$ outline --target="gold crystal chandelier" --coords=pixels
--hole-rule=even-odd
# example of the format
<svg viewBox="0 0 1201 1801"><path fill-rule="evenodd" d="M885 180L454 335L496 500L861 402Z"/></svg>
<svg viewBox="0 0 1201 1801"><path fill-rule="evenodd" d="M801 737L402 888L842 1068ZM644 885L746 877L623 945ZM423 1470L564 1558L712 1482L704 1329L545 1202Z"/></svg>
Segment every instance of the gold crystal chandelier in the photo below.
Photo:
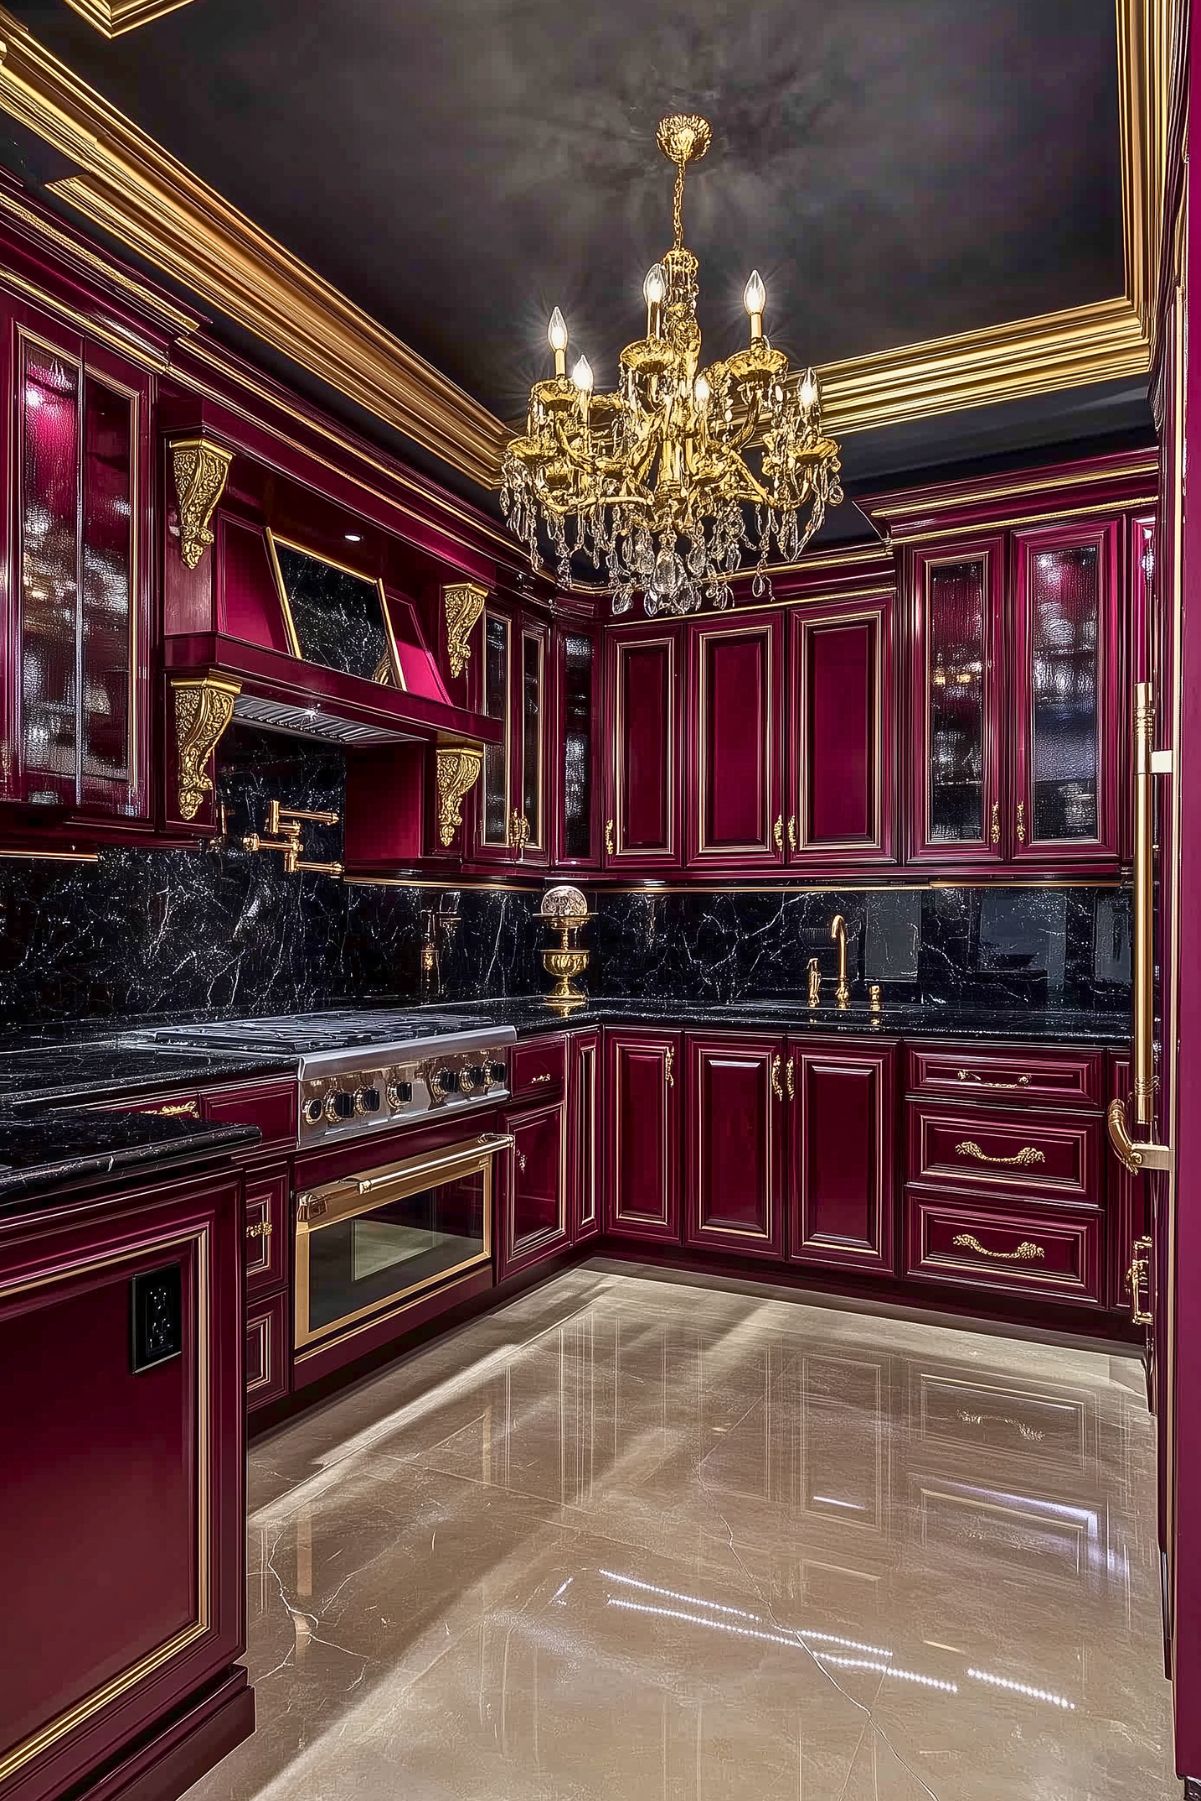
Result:
<svg viewBox="0 0 1201 1801"><path fill-rule="evenodd" d="M773 543L784 562L793 562L841 495L838 445L822 432L819 382L810 368L797 381L785 355L762 334L766 291L757 270L747 281L743 301L750 319L750 343L727 358L700 368L701 334L697 323L698 259L683 244L682 206L686 165L704 156L711 141L711 125L698 116L673 115L659 122L657 145L674 166L673 246L645 276L646 334L621 351L617 389L596 393L591 366L582 355L567 376L568 327L556 306L547 329L556 371L531 389L526 431L508 444L502 465L502 505L508 522L537 565L541 525L556 557L560 584L571 586L571 557L587 554L611 587L614 612L626 612L639 591L647 613L685 614L705 602L722 607L732 598L728 579L743 566L743 550L755 552L754 594L766 592L765 570Z"/></svg>

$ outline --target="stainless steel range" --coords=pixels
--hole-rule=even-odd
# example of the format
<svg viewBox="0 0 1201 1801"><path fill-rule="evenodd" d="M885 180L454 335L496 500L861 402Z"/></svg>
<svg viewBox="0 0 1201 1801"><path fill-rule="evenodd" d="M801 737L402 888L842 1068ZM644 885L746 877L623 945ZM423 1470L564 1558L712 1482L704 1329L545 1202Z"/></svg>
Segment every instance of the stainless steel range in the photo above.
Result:
<svg viewBox="0 0 1201 1801"><path fill-rule="evenodd" d="M125 1040L166 1050L209 1049L297 1059L299 1066L299 1142L301 1147L349 1138L402 1124L427 1114L449 1114L496 1103L509 1095L507 1045L517 1038L513 1028L457 1015L423 1011L406 1012L346 1010L175 1026L137 1033Z"/></svg>

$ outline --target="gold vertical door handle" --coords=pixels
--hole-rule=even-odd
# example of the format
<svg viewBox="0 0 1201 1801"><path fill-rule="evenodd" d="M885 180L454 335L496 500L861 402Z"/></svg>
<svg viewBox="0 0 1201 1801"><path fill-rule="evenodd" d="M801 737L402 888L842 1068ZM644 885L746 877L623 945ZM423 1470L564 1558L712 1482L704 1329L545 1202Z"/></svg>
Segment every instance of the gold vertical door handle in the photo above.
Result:
<svg viewBox="0 0 1201 1801"><path fill-rule="evenodd" d="M791 1054L787 1060L785 1067L785 1075L787 1092L789 1101L795 1101L795 1079L794 1070L795 1058Z"/></svg>
<svg viewBox="0 0 1201 1801"><path fill-rule="evenodd" d="M1019 801L1017 807L1016 837L1019 844L1024 844L1026 840L1025 807L1025 802Z"/></svg>
<svg viewBox="0 0 1201 1801"><path fill-rule="evenodd" d="M674 1046L668 1046L665 1055L665 1086L674 1088L674 1061L675 1053Z"/></svg>
<svg viewBox="0 0 1201 1801"><path fill-rule="evenodd" d="M773 838L776 850L782 852L784 839L784 828L783 815L776 817L773 827Z"/></svg>
<svg viewBox="0 0 1201 1801"><path fill-rule="evenodd" d="M515 1158L519 1171L524 1172L527 1166L527 1157L525 1153L516 1150Z"/></svg>
<svg viewBox="0 0 1201 1801"><path fill-rule="evenodd" d="M1132 1245L1132 1260L1125 1277L1125 1283L1131 1294L1131 1323L1144 1326L1153 1324L1153 1314L1142 1306L1142 1291L1148 1275L1153 1242L1150 1237L1142 1237Z"/></svg>
<svg viewBox="0 0 1201 1801"><path fill-rule="evenodd" d="M772 1092L776 1100L781 1100L785 1097L781 1079L782 1057L777 1054L772 1057L770 1077Z"/></svg>
<svg viewBox="0 0 1201 1801"><path fill-rule="evenodd" d="M611 856L615 855L615 821L611 818L605 822L605 849L607 854Z"/></svg>
<svg viewBox="0 0 1201 1801"><path fill-rule="evenodd" d="M999 803L993 802L991 810L990 840L995 846L1000 840L1000 832Z"/></svg>
<svg viewBox="0 0 1201 1801"><path fill-rule="evenodd" d="M798 847L797 820L795 813L789 816L787 831L789 849L795 852Z"/></svg>

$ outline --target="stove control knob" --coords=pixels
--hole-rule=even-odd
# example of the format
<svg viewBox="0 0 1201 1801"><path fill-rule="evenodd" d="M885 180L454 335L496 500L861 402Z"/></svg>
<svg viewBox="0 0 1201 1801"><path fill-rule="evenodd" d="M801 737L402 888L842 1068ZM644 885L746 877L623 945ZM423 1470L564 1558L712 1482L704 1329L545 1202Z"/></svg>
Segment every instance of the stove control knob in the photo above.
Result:
<svg viewBox="0 0 1201 1801"><path fill-rule="evenodd" d="M324 1117L325 1109L322 1099L317 1096L312 1096L304 1102L303 1115L305 1122L311 1125L319 1124Z"/></svg>
<svg viewBox="0 0 1201 1801"><path fill-rule="evenodd" d="M453 1069L448 1067L438 1071L435 1079L437 1091L444 1096L449 1096L455 1093L458 1081L457 1072Z"/></svg>
<svg viewBox="0 0 1201 1801"><path fill-rule="evenodd" d="M325 1116L331 1124L346 1121L353 1116L355 1109L355 1099L353 1093L342 1091L335 1091L327 1096L325 1103Z"/></svg>
<svg viewBox="0 0 1201 1801"><path fill-rule="evenodd" d="M410 1103L413 1098L413 1090L411 1080L389 1082L386 1091L386 1098L390 1109L396 1110Z"/></svg>
<svg viewBox="0 0 1201 1801"><path fill-rule="evenodd" d="M504 1085L507 1078L507 1069L505 1064L497 1062L490 1065L488 1071L489 1085Z"/></svg>
<svg viewBox="0 0 1201 1801"><path fill-rule="evenodd" d="M461 1093L467 1095L484 1086L486 1081L486 1072L481 1066L465 1066L458 1072L458 1086Z"/></svg>
<svg viewBox="0 0 1201 1801"><path fill-rule="evenodd" d="M357 1091L355 1099L356 1112L362 1114L373 1114L379 1112L381 1105L381 1097L380 1090L374 1086L369 1086Z"/></svg>

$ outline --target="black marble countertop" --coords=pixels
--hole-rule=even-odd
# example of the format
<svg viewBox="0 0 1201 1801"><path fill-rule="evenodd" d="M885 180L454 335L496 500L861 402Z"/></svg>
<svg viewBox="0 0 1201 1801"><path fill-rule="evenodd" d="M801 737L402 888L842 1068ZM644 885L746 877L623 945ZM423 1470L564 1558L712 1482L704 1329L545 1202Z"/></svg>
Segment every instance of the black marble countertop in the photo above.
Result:
<svg viewBox="0 0 1201 1801"><path fill-rule="evenodd" d="M132 1173L217 1149L234 1149L254 1142L260 1135L255 1126L209 1124L194 1120L125 1112L46 1108L0 1109L0 1217L46 1204L56 1190L81 1179Z"/></svg>
<svg viewBox="0 0 1201 1801"><path fill-rule="evenodd" d="M572 1029L606 1023L778 1031L904 1037L945 1037L972 1041L1013 1040L1127 1048L1132 1030L1128 1013L1061 1009L1024 1010L1008 1008L958 1010L930 1003L885 1003L881 1015L872 1015L866 1005L854 1003L846 1012L828 1005L811 1012L798 997L776 996L721 1004L626 997L596 997L561 1018L540 996L444 1005L438 1010L450 1013L458 1011L513 1026L520 1038L568 1026Z"/></svg>

